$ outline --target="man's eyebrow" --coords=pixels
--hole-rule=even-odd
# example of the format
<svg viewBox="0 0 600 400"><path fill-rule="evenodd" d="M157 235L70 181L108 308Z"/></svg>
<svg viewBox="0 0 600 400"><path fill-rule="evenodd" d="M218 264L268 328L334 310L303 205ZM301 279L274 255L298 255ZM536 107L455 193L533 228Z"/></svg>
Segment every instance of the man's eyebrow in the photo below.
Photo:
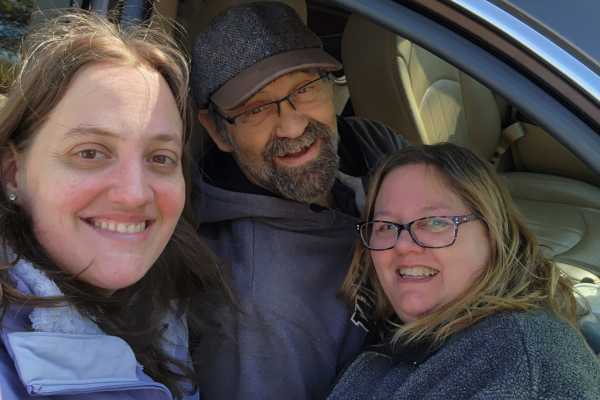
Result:
<svg viewBox="0 0 600 400"><path fill-rule="evenodd" d="M242 112L242 109L257 95L263 92L266 87L266 86L262 88L262 89L255 93L247 100L235 108L230 111L237 112Z"/></svg>
<svg viewBox="0 0 600 400"><path fill-rule="evenodd" d="M256 92L247 100L232 110L234 112L239 109L243 107L255 96L261 93L263 93L265 88L277 80L285 76L302 73L308 73L313 70L311 69L304 69L300 70L297 70L291 71L271 81L263 86L260 90Z"/></svg>

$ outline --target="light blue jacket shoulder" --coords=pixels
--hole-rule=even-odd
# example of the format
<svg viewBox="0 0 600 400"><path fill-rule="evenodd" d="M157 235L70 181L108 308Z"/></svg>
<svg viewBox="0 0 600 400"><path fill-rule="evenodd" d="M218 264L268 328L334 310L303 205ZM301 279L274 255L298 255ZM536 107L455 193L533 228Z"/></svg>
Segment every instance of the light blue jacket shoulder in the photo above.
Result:
<svg viewBox="0 0 600 400"><path fill-rule="evenodd" d="M165 386L154 381L145 374L128 344L120 338L104 334L93 322L83 316L72 306L66 304L62 307L10 310L4 319L0 334L0 400L26 399L41 396L55 400L69 399L88 400L128 399L133 400L172 400L172 395ZM41 296L58 296L63 295L56 285L36 268L21 260L18 264L11 268L11 275L18 284L17 288L23 293ZM173 313L169 320L163 343L164 348L173 355L187 361L187 329L183 320L176 320ZM198 393L185 399L200 399ZM34 331L25 331L25 326L31 326Z"/></svg>

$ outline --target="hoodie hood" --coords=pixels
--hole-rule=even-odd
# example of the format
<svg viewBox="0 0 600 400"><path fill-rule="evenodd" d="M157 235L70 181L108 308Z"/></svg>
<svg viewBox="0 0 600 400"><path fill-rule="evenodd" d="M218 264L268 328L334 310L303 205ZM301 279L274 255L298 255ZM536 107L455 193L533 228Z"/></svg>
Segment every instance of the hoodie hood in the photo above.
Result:
<svg viewBox="0 0 600 400"><path fill-rule="evenodd" d="M325 211L331 211L317 205L301 203L269 195L231 191L222 189L197 179L194 185L196 189L195 197L203 201L194 203L195 217L204 223L208 223L246 218L250 217L295 220L299 223L316 223L320 224L327 223L324 217ZM336 200L339 204L339 198L343 197L351 202L352 217L356 217L364 204L365 195L361 179L338 173L338 179L333 189Z"/></svg>

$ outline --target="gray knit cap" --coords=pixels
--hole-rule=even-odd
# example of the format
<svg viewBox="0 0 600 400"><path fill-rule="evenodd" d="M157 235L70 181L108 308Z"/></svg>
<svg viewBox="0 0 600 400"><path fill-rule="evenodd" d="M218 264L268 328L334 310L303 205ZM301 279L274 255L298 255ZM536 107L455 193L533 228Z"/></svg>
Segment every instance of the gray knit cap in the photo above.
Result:
<svg viewBox="0 0 600 400"><path fill-rule="evenodd" d="M341 64L322 50L322 41L303 22L297 13L286 4L275 2L259 2L232 6L216 16L198 35L192 54L191 84L195 100L200 109L206 109L211 101L223 109L233 109L242 104L257 92L276 79L292 71L303 69L314 69L337 70L342 68Z"/></svg>

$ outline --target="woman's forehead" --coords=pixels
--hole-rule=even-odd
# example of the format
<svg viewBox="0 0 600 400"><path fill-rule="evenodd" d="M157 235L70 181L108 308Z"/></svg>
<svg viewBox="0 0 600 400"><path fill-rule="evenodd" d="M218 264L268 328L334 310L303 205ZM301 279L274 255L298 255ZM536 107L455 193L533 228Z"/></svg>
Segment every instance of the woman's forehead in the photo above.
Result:
<svg viewBox="0 0 600 400"><path fill-rule="evenodd" d="M409 164L392 169L383 179L374 204L374 214L424 215L430 213L443 214L449 212L464 212L468 211L463 201L443 180L435 167L423 164Z"/></svg>

